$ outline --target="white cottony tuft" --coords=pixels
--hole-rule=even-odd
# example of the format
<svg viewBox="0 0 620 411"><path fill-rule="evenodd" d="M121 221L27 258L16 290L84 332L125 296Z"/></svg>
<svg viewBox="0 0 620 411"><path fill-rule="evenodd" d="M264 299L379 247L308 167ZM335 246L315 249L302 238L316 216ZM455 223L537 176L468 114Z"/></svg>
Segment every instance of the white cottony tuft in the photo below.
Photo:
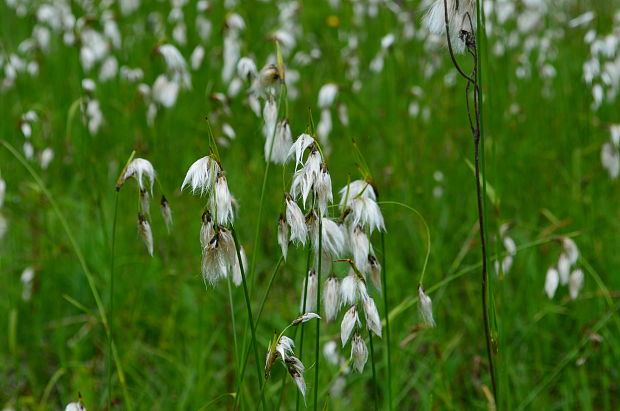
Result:
<svg viewBox="0 0 620 411"><path fill-rule="evenodd" d="M163 44L158 49L159 54L161 54L165 61L169 72L173 77L173 81L187 89L191 88L191 79L188 70L186 61L180 52L175 46L168 44Z"/></svg>
<svg viewBox="0 0 620 411"><path fill-rule="evenodd" d="M235 257L235 263L233 264L232 277L233 283L237 286L241 285L243 278L241 271L241 267L239 264L239 259ZM239 253L241 257L241 263L244 270L247 269L247 259L244 247L240 245Z"/></svg>
<svg viewBox="0 0 620 411"><path fill-rule="evenodd" d="M281 214L278 223L278 244L280 245L282 253L284 260L286 260L287 256L289 240L289 227L286 221Z"/></svg>
<svg viewBox="0 0 620 411"><path fill-rule="evenodd" d="M318 107L322 109L324 108L328 108L332 106L336 96L338 92L338 85L331 83L329 83L322 86L319 92L318 99Z"/></svg>
<svg viewBox="0 0 620 411"><path fill-rule="evenodd" d="M65 407L65 411L86 411L86 408L79 402L71 402Z"/></svg>
<svg viewBox="0 0 620 411"><path fill-rule="evenodd" d="M348 341L350 337L351 333L356 325L361 326L357 309L357 305L353 305L345 314L341 323L341 342L344 347Z"/></svg>
<svg viewBox="0 0 620 411"><path fill-rule="evenodd" d="M226 278L230 270L234 270L234 266L237 260L236 250L233 238L231 232L223 227L219 227L217 232L203 249L202 258L202 274L205 281L212 285L221 278Z"/></svg>
<svg viewBox="0 0 620 411"><path fill-rule="evenodd" d="M153 256L153 238L151 229L150 225L148 221L143 214L138 214L138 228L139 234L147 249L149 255Z"/></svg>
<svg viewBox="0 0 620 411"><path fill-rule="evenodd" d="M368 182L361 180L355 180L350 183L339 191L339 194L341 198L340 202L340 206L341 210L346 206L350 206L352 200L359 197L366 198L376 201L376 194L372 186Z"/></svg>
<svg viewBox="0 0 620 411"><path fill-rule="evenodd" d="M307 322L313 319L321 319L321 317L317 314L313 312L308 312L295 319L292 323L292 325L296 325Z"/></svg>
<svg viewBox="0 0 620 411"><path fill-rule="evenodd" d="M152 194L152 190L156 175L153 165L148 160L141 158L135 158L130 162L122 176L121 181L122 185L128 178L133 177L138 181L139 187L142 190L149 190Z"/></svg>
<svg viewBox="0 0 620 411"><path fill-rule="evenodd" d="M476 29L476 21L475 0L434 0L434 1L424 18L424 24L430 32L439 35L445 35L445 25L446 9L445 4L447 4L447 14L450 32L449 37L454 53L464 53L466 45L463 39L463 33L473 33Z"/></svg>
<svg viewBox="0 0 620 411"><path fill-rule="evenodd" d="M238 60L237 67L237 73L242 79L250 81L254 79L258 74L257 68L255 62L251 59L247 57L244 57Z"/></svg>
<svg viewBox="0 0 620 411"><path fill-rule="evenodd" d="M269 158L269 154L274 141L277 122L278 114L278 108L274 97L270 96L266 101L264 105L263 112L263 117L264 123L263 132L266 139L264 148L265 160L267 161Z"/></svg>
<svg viewBox="0 0 620 411"><path fill-rule="evenodd" d="M358 370L359 373L363 372L364 366L368 359L368 351L365 342L358 332L356 333L353 338L351 350L351 357L353 362L354 368Z"/></svg>
<svg viewBox="0 0 620 411"><path fill-rule="evenodd" d="M325 284L323 298L326 317L329 322L337 318L340 306L340 285L338 279L333 275L328 278Z"/></svg>
<svg viewBox="0 0 620 411"><path fill-rule="evenodd" d="M354 226L359 224L369 228L371 234L376 229L381 231L385 231L384 220L380 209L377 203L372 199L363 197L359 197L353 199L350 203L351 214L349 218L352 218L352 223Z"/></svg>
<svg viewBox="0 0 620 411"><path fill-rule="evenodd" d="M279 164L285 164L289 151L292 145L292 136L288 120L285 119L279 122L276 127L274 140L272 146L265 145L265 158L271 158L272 163ZM270 141L271 137L270 135L267 140ZM269 150L271 150L271 156L269 156Z"/></svg>
<svg viewBox="0 0 620 411"><path fill-rule="evenodd" d="M603 143L601 150L601 154L600 154L602 166L606 169L611 179L614 180L617 178L620 173L620 153L616 147L610 142Z"/></svg>
<svg viewBox="0 0 620 411"><path fill-rule="evenodd" d="M364 232L360 226L352 226L349 230L349 242L350 250L353 255L354 262L358 269L364 274L369 271L369 262L368 257L371 252L371 246L368 237Z"/></svg>
<svg viewBox="0 0 620 411"><path fill-rule="evenodd" d="M432 301L430 297L426 295L422 286L421 285L418 287L419 307L421 316L423 321L427 326L431 327L435 327L435 322L433 316L432 305Z"/></svg>
<svg viewBox="0 0 620 411"><path fill-rule="evenodd" d="M304 205L312 189L316 189L316 185L321 169L322 160L321 155L315 146L310 153L303 167L295 173L291 185L291 195L296 199L301 195Z"/></svg>
<svg viewBox="0 0 620 411"><path fill-rule="evenodd" d="M288 356L293 354L294 346L295 346L294 341L290 338L286 336L282 336L278 342L275 349L278 354L279 354L283 361L287 360Z"/></svg>
<svg viewBox="0 0 620 411"><path fill-rule="evenodd" d="M382 268L379 262L375 256L371 254L368 258L369 260L370 274L370 278L375 288L381 293L382 288L381 279L381 270Z"/></svg>
<svg viewBox="0 0 620 411"><path fill-rule="evenodd" d="M142 213L146 216L150 218L150 201L148 191L144 190L140 190L140 209Z"/></svg>
<svg viewBox="0 0 620 411"><path fill-rule="evenodd" d="M181 189L182 191L188 185L191 189L193 194L199 193L202 195L210 190L218 173L220 172L220 168L216 161L209 156L205 156L193 163L190 167L182 184Z"/></svg>
<svg viewBox="0 0 620 411"><path fill-rule="evenodd" d="M569 293L572 300L576 299L579 293L583 287L584 281L584 272L580 269L576 269L570 274L569 285Z"/></svg>
<svg viewBox="0 0 620 411"><path fill-rule="evenodd" d="M314 269L311 269L308 274L307 279L307 285L305 278L304 280L302 292L302 297L300 303L300 312L315 311L317 307L316 305L318 286L318 282L316 273Z"/></svg>
<svg viewBox="0 0 620 411"><path fill-rule="evenodd" d="M304 367L300 360L293 356L291 356L286 362L288 371L297 386L303 397L305 403L306 385L303 375Z"/></svg>
<svg viewBox="0 0 620 411"><path fill-rule="evenodd" d="M166 75L162 74L156 78L152 88L152 94L154 101L164 107L171 107L175 105L178 96L179 90L179 86L177 82L168 80Z"/></svg>
<svg viewBox="0 0 620 411"><path fill-rule="evenodd" d="M381 337L382 333L382 329L381 322L377 308L373 299L367 295L364 295L363 300L363 306L367 327L378 336Z"/></svg>
<svg viewBox="0 0 620 411"><path fill-rule="evenodd" d="M295 169L302 163L303 159L303 154L305 150L309 147L315 142L314 138L307 134L301 134L296 140L291 147L287 156L287 157L291 157L294 153L295 159Z"/></svg>
<svg viewBox="0 0 620 411"><path fill-rule="evenodd" d="M568 282L571 264L570 259L565 253L562 253L558 260L557 266L561 285L566 285Z"/></svg>
<svg viewBox="0 0 620 411"><path fill-rule="evenodd" d="M285 194L286 202L286 221L289 227L291 232L291 241L297 241L305 245L306 240L307 236L307 227L305 222L305 218L299 207L292 199L290 195Z"/></svg>
<svg viewBox="0 0 620 411"><path fill-rule="evenodd" d="M567 237L563 237L562 241L563 251L570 263L572 265L576 263L579 257L579 251L577 246L575 242L571 239Z"/></svg>
<svg viewBox="0 0 620 411"><path fill-rule="evenodd" d="M214 228L214 224L210 212L205 212L202 216L202 223L200 233L200 242L203 249L207 246L215 234Z"/></svg>
<svg viewBox="0 0 620 411"><path fill-rule="evenodd" d="M315 191L317 196L317 200L319 205L320 215L323 216L326 214L327 208L329 204L333 203L333 198L331 178L326 164L324 162L321 166L320 172L317 179L315 183Z"/></svg>
<svg viewBox="0 0 620 411"><path fill-rule="evenodd" d="M328 138L332 130L333 125L332 120L331 112L327 109L323 109L321 112L319 123L317 124L316 133L323 144L327 143Z"/></svg>
<svg viewBox="0 0 620 411"><path fill-rule="evenodd" d="M340 290L341 300L341 306L345 306L357 303L358 298L358 294L359 286L360 281L354 271L351 269L346 277L342 279Z"/></svg>
<svg viewBox="0 0 620 411"><path fill-rule="evenodd" d="M220 174L217 178L214 187L214 193L210 200L210 209L215 211L216 223L219 224L224 225L233 221L233 212L232 203L233 199L228 188L227 180L225 176Z"/></svg>
<svg viewBox="0 0 620 411"><path fill-rule="evenodd" d="M554 267L550 267L546 273L544 289L549 299L553 298L559 284L559 273Z"/></svg>
<svg viewBox="0 0 620 411"><path fill-rule="evenodd" d="M165 223L168 232L170 234L173 223L172 212L168 202L165 196L162 195L160 203L161 207L161 213Z"/></svg>
<svg viewBox="0 0 620 411"><path fill-rule="evenodd" d="M344 251L345 239L344 235L338 224L331 220L326 218L322 218L322 248L323 252L332 257L338 257L342 255ZM316 238L315 244L316 244L315 248L318 253L318 238Z"/></svg>

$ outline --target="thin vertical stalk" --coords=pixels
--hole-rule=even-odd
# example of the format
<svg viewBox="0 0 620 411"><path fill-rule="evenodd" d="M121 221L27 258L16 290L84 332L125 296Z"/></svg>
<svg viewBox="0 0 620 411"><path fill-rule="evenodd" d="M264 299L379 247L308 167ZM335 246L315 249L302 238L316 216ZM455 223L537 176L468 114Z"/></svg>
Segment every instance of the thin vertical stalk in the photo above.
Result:
<svg viewBox="0 0 620 411"><path fill-rule="evenodd" d="M306 276L304 284L303 299L302 303L303 307L302 311L306 312L307 300L307 290L308 284L311 259L312 251L311 244L308 244L307 249L307 255ZM299 358L303 363L303 351L304 343L305 323L302 322L301 327L301 333L299 347ZM297 390L296 401L296 410L299 411L300 401L300 394ZM296 333L297 327L295 331Z"/></svg>
<svg viewBox="0 0 620 411"><path fill-rule="evenodd" d="M116 233L117 217L119 197L117 189L115 191L115 202L112 229L111 247L110 266L109 291L109 328L110 330L107 336L108 342L108 362L107 367L108 395L108 409L111 409L112 403L112 371L113 365L112 340L113 330L114 308L113 302L114 300L114 282L115 260L115 249Z"/></svg>
<svg viewBox="0 0 620 411"><path fill-rule="evenodd" d="M239 371L238 366L238 353L239 355L238 346L236 331L236 326L235 313L234 302L232 294L231 279L227 278L227 284L229 301L229 305L231 312L231 318L233 333L234 353L235 365L235 369L237 373Z"/></svg>
<svg viewBox="0 0 620 411"><path fill-rule="evenodd" d="M370 347L371 361L371 365L373 378L374 392L374 402L375 410L379 411L378 396L378 386L377 382L375 364L374 353L374 349L372 333L368 328L369 338Z"/></svg>
<svg viewBox="0 0 620 411"><path fill-rule="evenodd" d="M320 366L320 319L317 319L316 324L315 361L314 398L314 411L317 411L318 407L318 394ZM319 227L318 254L317 258L318 262L317 267L317 290L316 309L318 314L320 314L321 288L322 242L322 218L319 211Z"/></svg>
<svg viewBox="0 0 620 411"><path fill-rule="evenodd" d="M258 384L259 387L262 405L264 410L268 409L266 405L265 397L262 388L262 374L260 370L260 364L256 339L254 322L252 312L246 280L245 271L240 253L240 247L234 226L231 225L231 231L235 246L238 262L240 269L246 305L251 333L252 343L254 350ZM240 395L238 391L236 395Z"/></svg>
<svg viewBox="0 0 620 411"><path fill-rule="evenodd" d="M389 311L388 296L387 273L386 255L385 246L385 233L381 230L381 234L382 266L383 271L382 276L382 282L384 305L384 315L386 322L386 330L387 374L387 390L389 410L393 410L392 399L392 389L391 378L392 374L391 369L391 349L390 332Z"/></svg>

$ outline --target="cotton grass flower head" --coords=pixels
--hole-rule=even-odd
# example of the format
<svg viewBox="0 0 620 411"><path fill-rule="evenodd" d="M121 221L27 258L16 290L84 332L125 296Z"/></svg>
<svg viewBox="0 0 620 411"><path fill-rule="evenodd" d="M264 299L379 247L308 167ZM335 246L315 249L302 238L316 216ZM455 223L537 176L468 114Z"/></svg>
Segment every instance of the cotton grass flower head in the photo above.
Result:
<svg viewBox="0 0 620 411"><path fill-rule="evenodd" d="M381 269L382 269L381 265L377 259L374 255L370 254L368 257L369 264L370 278L375 288L380 292L382 291L381 276Z"/></svg>
<svg viewBox="0 0 620 411"><path fill-rule="evenodd" d="M242 281L243 281L243 277L241 269L243 266L244 270L248 267L247 258L245 250L243 246L240 246L239 253L241 260L241 266L239 263L239 259L235 258L233 265L232 273L232 277L233 283L237 286L241 285Z"/></svg>
<svg viewBox="0 0 620 411"><path fill-rule="evenodd" d="M153 237L151 228L149 222L145 216L141 212L138 215L138 231L139 235L148 251L149 255L153 256Z"/></svg>
<svg viewBox="0 0 620 411"><path fill-rule="evenodd" d="M353 256L353 260L358 269L363 273L367 273L369 270L369 262L368 257L371 253L371 245L368 237L360 225L352 225L349 229L349 247Z"/></svg>
<svg viewBox="0 0 620 411"><path fill-rule="evenodd" d="M65 411L86 411L86 409L82 403L81 402L72 402L66 405L68 406L65 407Z"/></svg>
<svg viewBox="0 0 620 411"><path fill-rule="evenodd" d="M303 281L302 297L300 303L300 312L316 311L316 307L316 303L318 288L318 281L315 269L311 269L308 274L307 278Z"/></svg>
<svg viewBox="0 0 620 411"><path fill-rule="evenodd" d="M253 92L257 94L258 96L273 95L275 94L275 86L277 86L282 77L282 73L280 73L278 66L275 64L268 64L262 68L259 73L252 88Z"/></svg>
<svg viewBox="0 0 620 411"><path fill-rule="evenodd" d="M202 223L200 233L200 241L202 248L206 248L209 243L215 234L213 220L211 214L206 210L202 215Z"/></svg>
<svg viewBox="0 0 620 411"><path fill-rule="evenodd" d="M377 203L370 198L358 197L353 199L350 203L351 214L348 218L352 219L352 223L354 226L359 225L369 228L370 234L376 229L381 231L385 231L385 226L383 217L380 209Z"/></svg>
<svg viewBox="0 0 620 411"><path fill-rule="evenodd" d="M362 303L364 311L366 322L368 329L375 333L377 336L381 337L382 333L382 329L381 322L377 308L373 299L366 294L362 297Z"/></svg>
<svg viewBox="0 0 620 411"><path fill-rule="evenodd" d="M157 48L157 52L163 57L168 70L173 76L173 81L187 89L191 88L191 79L189 75L186 61L178 49L174 46L170 44L163 44Z"/></svg>
<svg viewBox="0 0 620 411"><path fill-rule="evenodd" d="M569 292L571 299L575 300L579 294L579 293L583 287L584 281L584 272L580 269L574 269L570 276L569 283Z"/></svg>
<svg viewBox="0 0 620 411"><path fill-rule="evenodd" d="M211 196L209 201L211 210L215 211L215 216L216 224L224 225L233 222L233 206L232 208L233 198L228 187L227 180L224 174L221 171L215 181L213 195Z"/></svg>
<svg viewBox="0 0 620 411"><path fill-rule="evenodd" d="M305 323L313 319L321 319L321 317L317 314L313 312L308 312L304 314L303 314L294 320L291 324L291 326L296 326L300 324Z"/></svg>
<svg viewBox="0 0 620 411"><path fill-rule="evenodd" d="M230 231L220 226L217 231L208 243L203 249L202 256L202 274L205 282L214 285L219 279L227 277L229 273L233 268L237 260L236 249L232 235Z"/></svg>
<svg viewBox="0 0 620 411"><path fill-rule="evenodd" d="M296 200L301 196L304 206L310 193L314 188L316 191L316 184L321 172L322 158L320 153L316 147L313 147L304 164L303 167L294 174L291 186L291 194ZM322 190L326 190L325 186Z"/></svg>
<svg viewBox="0 0 620 411"><path fill-rule="evenodd" d="M250 81L257 77L258 73L257 68L255 62L251 59L247 57L242 57L237 64L237 72L240 77L245 80Z"/></svg>
<svg viewBox="0 0 620 411"><path fill-rule="evenodd" d="M365 365L368 359L368 350L364 340L357 331L354 336L352 341L351 352L351 357L354 367L358 372L362 373Z"/></svg>
<svg viewBox="0 0 620 411"><path fill-rule="evenodd" d="M314 138L307 134L301 134L296 140L291 147L287 156L289 158L294 155L295 159L295 170L303 161L303 155L306 149L310 147L315 142Z"/></svg>
<svg viewBox="0 0 620 411"><path fill-rule="evenodd" d="M319 91L318 98L318 107L322 109L331 107L333 104L338 92L338 86L333 83L328 83L323 85Z"/></svg>
<svg viewBox="0 0 620 411"><path fill-rule="evenodd" d="M438 35L445 36L446 23L445 22L447 4L447 15L450 32L449 36L453 51L456 53L464 53L466 46L464 36L465 33L473 34L476 29L476 21L475 0L434 0L424 18L424 26L432 33Z"/></svg>
<svg viewBox="0 0 620 411"><path fill-rule="evenodd" d="M317 199L321 216L325 215L327 211L328 205L333 202L333 198L331 178L326 163L322 163L318 177L315 183L315 190L317 195Z"/></svg>
<svg viewBox="0 0 620 411"><path fill-rule="evenodd" d="M343 233L338 224L332 220L327 218L322 218L322 251L327 255L333 257L338 257L343 254L345 246L345 238ZM315 249L318 253L318 237L314 244L316 244Z"/></svg>
<svg viewBox="0 0 620 411"><path fill-rule="evenodd" d="M550 300L554 297L554 296L559 284L559 273L554 267L550 267L547 271L546 275L545 280L544 290Z"/></svg>
<svg viewBox="0 0 620 411"><path fill-rule="evenodd" d="M297 241L302 244L305 245L307 237L308 231L303 213L299 207L288 193L285 193L286 211L286 221L290 229L291 241Z"/></svg>
<svg viewBox="0 0 620 411"><path fill-rule="evenodd" d="M190 167L182 184L181 189L182 191L188 185L191 189L193 194L200 193L200 195L207 193L211 189L218 174L221 170L216 161L209 156L205 156L194 162Z"/></svg>
<svg viewBox="0 0 620 411"><path fill-rule="evenodd" d="M177 82L169 80L166 75L162 74L157 77L153 85L152 90L152 96L154 101L164 107L173 107L176 103L178 97L179 89L179 85Z"/></svg>
<svg viewBox="0 0 620 411"><path fill-rule="evenodd" d="M267 137L267 141L265 145L265 158L270 158L271 162L278 164L283 164L286 162L289 151L292 144L292 138L290 126L287 119L281 120L283 121L278 122L275 131L275 135L269 136Z"/></svg>
<svg viewBox="0 0 620 411"><path fill-rule="evenodd" d="M165 223L168 233L170 233L172 228L173 223L172 212L169 203L166 198L166 197L162 195L161 199L160 204L161 213Z"/></svg>
<svg viewBox="0 0 620 411"><path fill-rule="evenodd" d="M340 203L340 209L342 210L346 207L350 206L353 199L358 198L367 198L376 201L377 198L374 189L371 184L363 180L354 180L348 184L339 191L339 194L341 198Z"/></svg>
<svg viewBox="0 0 620 411"><path fill-rule="evenodd" d="M140 190L140 209L143 214L149 218L150 218L150 204L148 191L144 190Z"/></svg>
<svg viewBox="0 0 620 411"><path fill-rule="evenodd" d="M340 307L340 284L337 278L332 275L326 280L324 287L323 299L325 314L328 321L336 320Z"/></svg>
<svg viewBox="0 0 620 411"><path fill-rule="evenodd" d="M345 314L341 323L341 341L343 348L348 341L353 330L356 326L361 327L361 323L359 319L357 305L353 305Z"/></svg>
<svg viewBox="0 0 620 411"><path fill-rule="evenodd" d="M357 303L360 297L361 296L367 294L366 288L364 284L359 278L352 268L346 277L342 279L340 289L340 296L341 306L346 306Z"/></svg>
<svg viewBox="0 0 620 411"><path fill-rule="evenodd" d="M284 260L286 260L287 256L289 240L289 226L286 221L283 215L280 214L278 225L278 244L280 245L282 253Z"/></svg>
<svg viewBox="0 0 620 411"><path fill-rule="evenodd" d="M418 303L421 317L425 325L429 327L435 327L436 325L433 316L432 305L432 301L430 297L426 295L422 286L420 285L418 288L418 296L419 298Z"/></svg>
<svg viewBox="0 0 620 411"><path fill-rule="evenodd" d="M273 96L269 96L266 100L263 109L263 117L264 123L263 132L265 136L266 140L264 148L265 158L268 159L272 144L274 140L278 116L278 107L275 99Z"/></svg>

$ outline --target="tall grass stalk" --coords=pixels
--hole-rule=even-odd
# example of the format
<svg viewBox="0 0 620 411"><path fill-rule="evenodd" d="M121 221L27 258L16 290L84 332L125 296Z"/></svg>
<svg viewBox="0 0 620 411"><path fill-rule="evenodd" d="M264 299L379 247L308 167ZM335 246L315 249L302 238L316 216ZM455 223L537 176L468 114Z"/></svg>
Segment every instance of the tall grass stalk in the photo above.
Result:
<svg viewBox="0 0 620 411"><path fill-rule="evenodd" d="M379 404L378 399L379 395L378 390L378 385L376 375L374 346L373 342L372 331L369 329L367 329L369 334L370 353L371 357L371 364L373 380L374 392L374 406L376 411L380 410L379 409Z"/></svg>
<svg viewBox="0 0 620 411"><path fill-rule="evenodd" d="M112 339L113 329L114 307L113 303L114 299L114 282L115 260L115 250L116 230L119 195L118 190L115 190L115 202L112 226L111 251L110 262L109 294L109 325L110 331L107 337L108 341L108 360L107 369L108 391L108 409L111 409L112 403Z"/></svg>
<svg viewBox="0 0 620 411"><path fill-rule="evenodd" d="M96 304L100 320L104 328L105 333L111 342L112 353L123 392L126 408L132 410L132 404L127 389L125 377L117 350L112 337L104 305L100 295L96 287L94 278L88 267L84 256L63 213L52 195L40 177L36 172L13 146L5 140L0 140L0 144L8 150L28 172L34 180L48 200L60 222L69 240L83 272Z"/></svg>
<svg viewBox="0 0 620 411"><path fill-rule="evenodd" d="M248 320L251 332L251 343L253 346L254 351L257 375L258 385L260 392L261 402L264 410L268 410L266 403L263 390L262 391L263 381L262 374L260 370L260 362L259 360L257 342L255 332L255 323L254 323L252 311L245 274L245 270L240 253L240 248L236 232L233 226L231 224L231 231L233 238L241 274L245 300L248 316ZM237 392L237 397L239 394L239 389Z"/></svg>
<svg viewBox="0 0 620 411"><path fill-rule="evenodd" d="M317 319L316 323L315 356L314 402L314 410L318 410L318 394L320 367L320 319ZM321 292L321 286L322 244L322 218L319 212L319 237L317 262L317 290L316 309L318 314L320 315Z"/></svg>
<svg viewBox="0 0 620 411"><path fill-rule="evenodd" d="M312 248L309 242L307 249L307 261L305 273L306 277L305 278L303 294L303 299L302 303L303 307L302 311L306 312L307 300L307 291L309 278L309 274L312 254ZM305 323L302 322L301 326L301 333L299 347L299 358L303 363L304 332L305 334ZM300 394L297 390L296 399L296 411L298 411L300 406ZM295 338L298 327L296 327L295 332ZM283 385L282 389L285 387Z"/></svg>
<svg viewBox="0 0 620 411"><path fill-rule="evenodd" d="M388 293L387 272L385 241L385 235L384 231L381 231L380 238L381 244L382 260L381 262L383 270L382 277L382 284L384 304L384 315L386 323L386 356L387 378L387 393L389 410L393 410L392 399L392 380L391 357L391 339L390 334L389 311Z"/></svg>

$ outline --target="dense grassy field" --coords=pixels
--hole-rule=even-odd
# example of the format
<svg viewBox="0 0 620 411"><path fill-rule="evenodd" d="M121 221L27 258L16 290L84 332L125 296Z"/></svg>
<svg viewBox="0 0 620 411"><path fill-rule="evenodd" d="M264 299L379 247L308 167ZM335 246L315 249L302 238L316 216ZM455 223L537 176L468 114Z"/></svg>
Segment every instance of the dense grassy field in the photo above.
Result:
<svg viewBox="0 0 620 411"><path fill-rule="evenodd" d="M372 233L371 240L387 284L390 366L384 294L368 284L383 324L381 339L373 335L374 354L360 374L349 362L351 346L339 343L344 307L335 321L323 319L305 323L303 350L308 409L481 409L493 407L481 302L481 260L473 158L474 145L466 114L465 83L455 70L442 37L429 33L422 21L429 2L407 1L142 1L80 1L47 2L7 0L0 4L0 178L0 276L0 408L19 410L61 409L81 395L86 408L156 410L259 409L262 395L268 409L305 408L285 367L276 362L261 392L256 374L262 372L270 340L300 314L300 301L309 258L308 248L291 243L285 262L278 241L278 222L296 165L271 164L266 175L263 98L256 114L248 103L258 92L236 71L239 57L250 57L259 69L276 61L277 38L287 84L275 90L281 117L288 118L293 137L316 131L332 181L335 201L326 214L338 219L339 190L350 181L371 176L387 231ZM620 189L612 171L619 152L612 124L620 122L620 3L615 1L493 1L484 2L485 29L477 38L482 74L483 165L492 326L498 409L570 410L611 410L620 408L620 238ZM224 279L211 286L201 277L201 216L207 199L179 189L192 162L214 151L225 169L229 188L238 203L233 227L249 258L244 270L256 329L258 359L252 349L244 288ZM154 247L151 257L138 233L139 190L134 178L115 191L116 182L133 150L136 156L151 161L157 173L150 218ZM175 45L187 61L191 87L182 87L170 108L143 93L162 74L175 78L160 51L163 44ZM583 288L576 277L550 297L545 291L547 271L559 263L567 237L573 240L580 252L570 271L583 270ZM423 270L425 292L432 298L435 327L425 325L417 307L418 287ZM168 199L174 222L169 234L158 209L161 193ZM319 90L331 82L338 90L333 103L319 102ZM338 261L322 271L321 287L327 269L344 279L348 265ZM287 330L299 354L302 326ZM322 351L336 341L336 365ZM459 63L471 71L472 57L458 54ZM238 384L246 351L249 359L240 389ZM197 45L203 46L204 58L198 63ZM510 259L498 271L495 261ZM117 355L112 360L109 334ZM602 164L602 149L610 153Z"/></svg>

